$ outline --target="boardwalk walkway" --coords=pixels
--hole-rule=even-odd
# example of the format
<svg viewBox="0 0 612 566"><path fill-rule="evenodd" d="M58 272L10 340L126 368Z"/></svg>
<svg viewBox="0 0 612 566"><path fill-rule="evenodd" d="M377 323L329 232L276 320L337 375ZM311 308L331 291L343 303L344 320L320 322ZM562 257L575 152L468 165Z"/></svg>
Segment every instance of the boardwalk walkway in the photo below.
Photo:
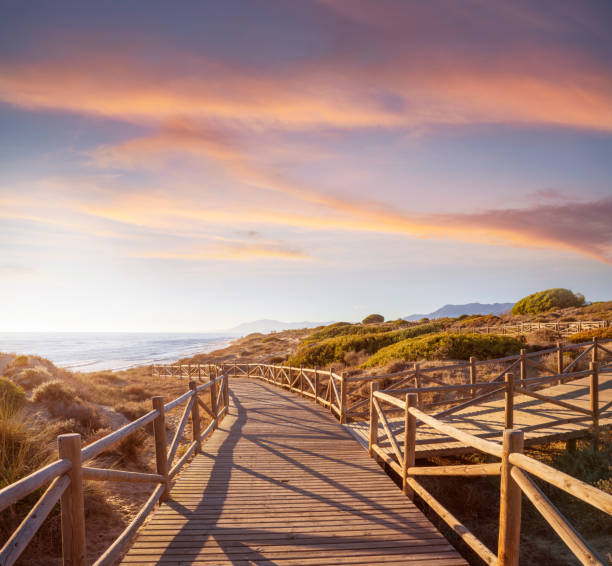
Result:
<svg viewBox="0 0 612 566"><path fill-rule="evenodd" d="M525 432L525 446L560 440L583 437L588 434L592 424L591 418L570 409L523 395L517 395L514 399L514 426ZM442 419L461 430L480 437L501 442L504 426L504 398L481 402ZM454 455L475 452L475 449L453 440L424 424L417 429L416 446L416 459L444 455ZM542 389L539 393L589 410L590 402L589 377ZM599 425L601 429L612 427L612 372L599 374ZM369 445L369 422L363 420L346 426L365 448ZM390 420L390 428L401 430L397 438L403 442L404 417ZM380 447L391 455L391 446L384 438L384 432L379 422L379 434L382 438Z"/></svg>
<svg viewBox="0 0 612 566"><path fill-rule="evenodd" d="M174 485L170 499L160 507L140 533L122 563L127 565L248 564L264 565L367 564L421 564L447 566L466 564L453 548L352 437L325 409L292 393L263 382L238 378L231 380L230 413Z"/></svg>

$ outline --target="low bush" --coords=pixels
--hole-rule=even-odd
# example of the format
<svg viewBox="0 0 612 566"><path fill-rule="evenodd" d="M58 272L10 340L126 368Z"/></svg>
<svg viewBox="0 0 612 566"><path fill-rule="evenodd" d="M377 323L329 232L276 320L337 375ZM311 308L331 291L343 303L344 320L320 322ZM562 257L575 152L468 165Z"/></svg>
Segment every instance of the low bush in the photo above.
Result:
<svg viewBox="0 0 612 566"><path fill-rule="evenodd" d="M13 375L12 380L26 390L31 390L45 382L53 380L52 376L47 369L41 366L37 366L33 368L27 368Z"/></svg>
<svg viewBox="0 0 612 566"><path fill-rule="evenodd" d="M383 316L379 314L370 314L362 320L362 324L382 323L385 321L384 316Z"/></svg>
<svg viewBox="0 0 612 566"><path fill-rule="evenodd" d="M595 337L602 339L612 339L612 328L602 328L600 329L596 329L575 333L569 336L567 340L572 343L579 343L586 342L591 340Z"/></svg>
<svg viewBox="0 0 612 566"><path fill-rule="evenodd" d="M0 419L0 489L12 483L34 471L47 455L45 450L38 440L32 436L31 424L19 416L15 414L12 418Z"/></svg>
<svg viewBox="0 0 612 566"><path fill-rule="evenodd" d="M54 418L71 419L77 423L79 428L76 432L81 432L86 434L99 429L107 425L106 419L101 415L99 410L92 404L78 397L73 389L65 385L62 381L57 380L46 382L39 386L34 390L32 399L34 402L43 404Z"/></svg>
<svg viewBox="0 0 612 566"><path fill-rule="evenodd" d="M150 411L152 407L150 402L142 401L138 402L134 401L127 401L125 402L121 402L113 406L113 410L125 416L130 421L136 420Z"/></svg>
<svg viewBox="0 0 612 566"><path fill-rule="evenodd" d="M612 301L597 301L599 302L594 302L589 305L585 306L582 310L584 313L591 314L612 313Z"/></svg>
<svg viewBox="0 0 612 566"><path fill-rule="evenodd" d="M437 333L404 340L381 349L368 360L362 367L371 367L384 365L397 360L409 361L450 359L457 360L467 360L471 356L481 359L490 359L518 353L525 345L525 338L499 335Z"/></svg>
<svg viewBox="0 0 612 566"><path fill-rule="evenodd" d="M318 342L324 340L340 336L357 335L363 335L367 334L388 332L394 328L378 325L368 325L344 323L337 324L322 327L306 337L302 342L302 344Z"/></svg>
<svg viewBox="0 0 612 566"><path fill-rule="evenodd" d="M75 399L76 395L75 391L71 388L67 386L61 381L57 380L53 380L44 383L34 389L32 399L34 402L47 404L62 403L66 403L71 402Z"/></svg>
<svg viewBox="0 0 612 566"><path fill-rule="evenodd" d="M571 307L578 307L584 305L585 299L583 295L578 293L574 294L571 290L562 288L554 288L534 293L519 300L513 307L511 312L516 315L525 314L537 314L559 309Z"/></svg>
<svg viewBox="0 0 612 566"><path fill-rule="evenodd" d="M15 368L25 367L28 365L29 361L29 356L23 355L19 355L14 359L10 365L10 367Z"/></svg>
<svg viewBox="0 0 612 566"><path fill-rule="evenodd" d="M435 322L423 325L417 325L405 329L382 332L372 332L365 334L356 334L342 335L326 339L313 344L303 344L289 360L290 365L312 367L316 366L323 367L336 362L342 363L346 354L350 352L364 352L370 356L380 349L405 339L441 330L440 325Z"/></svg>
<svg viewBox="0 0 612 566"><path fill-rule="evenodd" d="M125 387L120 392L131 400L138 401L142 401L150 398L151 394L144 386L136 384L132 384Z"/></svg>
<svg viewBox="0 0 612 566"><path fill-rule="evenodd" d="M0 419L10 419L21 409L24 404L26 399L25 392L22 388L6 377L0 377Z"/></svg>

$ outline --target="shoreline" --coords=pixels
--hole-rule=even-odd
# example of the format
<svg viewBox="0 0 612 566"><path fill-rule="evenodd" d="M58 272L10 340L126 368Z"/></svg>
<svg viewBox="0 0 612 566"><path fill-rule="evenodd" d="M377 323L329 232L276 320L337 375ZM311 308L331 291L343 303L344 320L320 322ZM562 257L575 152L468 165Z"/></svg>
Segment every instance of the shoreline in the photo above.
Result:
<svg viewBox="0 0 612 566"><path fill-rule="evenodd" d="M103 371L124 371L152 365L174 363L187 357L206 354L213 351L229 347L240 337L213 333L59 333L0 333L0 352L6 355L24 355L41 357L50 360L58 367L72 372L91 373Z"/></svg>

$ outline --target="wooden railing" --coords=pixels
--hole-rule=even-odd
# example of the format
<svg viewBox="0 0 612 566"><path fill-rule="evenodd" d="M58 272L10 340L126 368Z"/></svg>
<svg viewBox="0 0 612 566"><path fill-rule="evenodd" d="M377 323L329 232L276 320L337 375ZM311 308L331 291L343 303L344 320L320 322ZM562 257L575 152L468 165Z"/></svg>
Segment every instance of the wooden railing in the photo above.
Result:
<svg viewBox="0 0 612 566"><path fill-rule="evenodd" d="M521 525L521 492L527 497L582 564L599 565L604 566L605 562L589 545L532 480L530 474L566 492L612 516L612 496L592 486L523 454L523 430L505 429L502 444L466 433L418 409L417 393L408 393L404 400L377 390L373 383L370 399L371 409L369 447L370 455L381 457L401 478L404 492L412 498L417 494L473 550L489 565L518 566ZM416 479L420 476L485 476L500 475L500 506L498 547L496 555L463 524ZM417 422L421 422L450 438L483 453L499 459L496 463L481 464L417 467L415 463ZM404 414L403 428L392 430L384 406L401 410ZM383 450L379 443L379 421L383 426L384 434L391 446L392 451Z"/></svg>
<svg viewBox="0 0 612 566"><path fill-rule="evenodd" d="M460 327L453 329L453 332L464 333L497 334L508 335L516 335L528 333L540 330L552 330L564 336L568 336L575 333L606 328L610 327L610 321L586 321L564 322L532 322L520 323L512 325L485 326L469 327Z"/></svg>
<svg viewBox="0 0 612 566"><path fill-rule="evenodd" d="M204 376L213 376L219 373L228 373L233 376L238 377L242 376L260 379L301 394L328 408L339 418L342 423L346 422L348 406L347 399L346 377L337 374L331 370L324 370L260 363L233 363L231 364L214 364L153 366L153 375L160 377L187 377L195 375Z"/></svg>
<svg viewBox="0 0 612 566"><path fill-rule="evenodd" d="M410 369L390 374L357 376L347 376L333 371L260 363L181 364L153 366L153 374L160 377L198 378L207 377L226 372L238 376L256 377L304 395L327 407L344 423L354 420L367 420L369 416L369 383L388 384L386 389L417 393L420 409L443 407L444 411L436 416L443 416L505 392L504 379L507 373L517 373L518 386L525 386L526 380L536 377L546 379L545 384L560 383L584 376L581 372L588 371L588 362L599 362L599 371L612 370L612 339L602 340L595 338L591 341L578 344L558 344L553 348L527 353L523 349L519 354L495 359L479 361L472 357L469 361L425 367L417 363ZM455 384L447 381L450 374Z"/></svg>
<svg viewBox="0 0 612 566"><path fill-rule="evenodd" d="M152 397L152 410L134 421L82 448L80 434L63 434L58 437L58 459L24 478L0 490L0 511L47 485L47 489L0 550L0 566L11 566L17 560L57 503L61 502L62 557L64 565L83 566L87 563L83 484L83 480L146 483L156 484L151 495L133 520L96 562L94 566L107 566L115 563L131 537L158 503L166 499L173 478L217 426L228 410L229 399L228 374L221 374L202 384L192 380L189 384L189 391L165 405L161 396ZM153 424L156 462L156 474L83 466L89 461L151 423ZM185 404L170 446L167 446L165 413ZM176 456L188 420L192 423L192 440L181 457ZM201 432L200 408L204 409L211 419L210 424ZM206 404L200 395L206 391L210 393L210 403Z"/></svg>

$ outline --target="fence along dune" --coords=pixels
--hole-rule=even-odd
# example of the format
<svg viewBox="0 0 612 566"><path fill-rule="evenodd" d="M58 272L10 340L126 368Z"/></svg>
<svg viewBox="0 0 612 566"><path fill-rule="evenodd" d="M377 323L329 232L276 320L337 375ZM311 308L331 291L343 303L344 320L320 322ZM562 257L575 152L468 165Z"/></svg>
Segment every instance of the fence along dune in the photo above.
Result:
<svg viewBox="0 0 612 566"><path fill-rule="evenodd" d="M367 442L370 453L385 461L402 479L404 492L411 498L416 492L488 564L517 565L520 530L520 492L524 493L582 563L603 564L602 558L589 546L532 481L530 475L552 484L608 514L612 514L612 496L522 454L526 434L521 430L513 430L515 413L515 393L530 397L536 405L545 403L579 413L574 422L589 422L580 433L597 432L609 411L610 403L600 407L602 384L608 384L612 365L611 340L594 340L588 343L561 345L548 350L491 360L420 368L385 376L346 377L333 371L266 364L192 365L154 366L156 375L189 380L189 391L166 404L160 396L153 398L151 412L83 448L78 434L61 435L58 439L58 460L0 490L0 511L40 488L48 487L18 528L0 550L0 564L13 565L56 503L61 502L63 560L70 564L86 564L85 518L83 508L83 481L113 481L151 483L154 487L150 497L130 524L111 546L95 562L95 566L114 564L122 554L143 522L169 495L171 482L228 413L230 405L229 379L256 379L294 392L330 410L342 424L352 421L369 423ZM500 537L497 556L485 546L417 481L418 475L455 475L459 476L500 475L502 488L499 523ZM157 473L140 473L86 466L88 461L149 424L154 426ZM424 425L457 443L500 459L498 464L419 468L414 465L419 445L416 436ZM464 431L448 421L453 415L497 395L502 401L503 443ZM554 389L582 380L589 380L589 404L585 407L549 395ZM460 369L469 377L467 383L447 385L431 375L438 370ZM439 406L440 402L427 403L427 396L443 390L459 393L455 399L444 399L445 408L432 415L423 411ZM182 412L170 444L166 436L165 413L181 407ZM192 438L184 453L178 457L178 445L190 420ZM356 400L353 394L365 384L371 386L370 396ZM212 419L203 432L200 424L201 410ZM487 368L496 370L487 382L477 381ZM557 366L552 370L541 357L551 355ZM200 394L205 391L210 392L210 402L206 405ZM529 376L529 368L548 375ZM400 419L390 418L393 411L403 413ZM567 364L564 355L572 352L572 358ZM389 383L387 389L379 390L380 383ZM518 371L517 380L509 370Z"/></svg>

